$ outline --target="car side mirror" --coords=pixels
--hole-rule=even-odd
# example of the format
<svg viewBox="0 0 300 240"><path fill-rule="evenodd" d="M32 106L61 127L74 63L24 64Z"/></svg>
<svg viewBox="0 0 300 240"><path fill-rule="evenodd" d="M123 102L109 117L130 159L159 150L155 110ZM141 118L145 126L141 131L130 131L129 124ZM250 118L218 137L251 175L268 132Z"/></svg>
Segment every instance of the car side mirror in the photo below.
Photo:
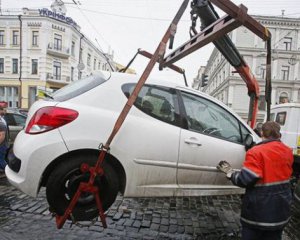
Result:
<svg viewBox="0 0 300 240"><path fill-rule="evenodd" d="M244 141L246 151L247 151L254 146L255 142L254 143L253 138L251 134L247 134Z"/></svg>

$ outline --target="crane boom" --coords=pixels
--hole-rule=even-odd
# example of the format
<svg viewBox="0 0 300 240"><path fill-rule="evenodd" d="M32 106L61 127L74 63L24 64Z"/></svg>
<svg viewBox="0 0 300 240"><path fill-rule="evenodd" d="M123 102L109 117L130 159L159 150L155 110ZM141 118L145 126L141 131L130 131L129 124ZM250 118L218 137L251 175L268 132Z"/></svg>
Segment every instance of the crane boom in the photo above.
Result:
<svg viewBox="0 0 300 240"><path fill-rule="evenodd" d="M269 31L257 21L247 14L247 8L241 4L240 8L228 0L193 0L191 3L191 13L193 22L191 30L194 34L191 39L173 51L161 61L160 68L167 67L177 61L207 44L213 42L216 47L231 65L235 68L235 72L239 73L246 84L248 90L248 94L250 98L248 118L251 127L254 128L256 121L259 93L259 86L255 77L251 72L249 67L227 34L231 31L242 25L248 28L254 33L267 42L267 61L266 88L267 114L269 116L271 88L271 50L270 46L271 42L271 35ZM221 18L219 17L212 4L213 3L229 14ZM195 27L195 21L200 18L202 31L198 33Z"/></svg>

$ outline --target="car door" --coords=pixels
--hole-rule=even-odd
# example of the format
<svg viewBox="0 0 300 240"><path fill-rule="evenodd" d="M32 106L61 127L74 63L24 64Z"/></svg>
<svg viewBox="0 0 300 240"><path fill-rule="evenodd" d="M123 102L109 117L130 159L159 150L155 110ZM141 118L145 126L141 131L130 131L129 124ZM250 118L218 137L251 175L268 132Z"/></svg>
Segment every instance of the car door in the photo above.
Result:
<svg viewBox="0 0 300 240"><path fill-rule="evenodd" d="M154 85L147 84L144 85L137 98L131 111L123 125L118 136L116 136L115 144L122 149L130 149L130 157L133 161L133 165L129 167L135 175L129 174L128 179L130 183L126 191L127 195L133 196L137 195L142 196L159 195L172 195L177 188L176 177L180 131L180 117L176 90L170 88ZM132 92L134 84L127 84L122 87L127 98ZM130 160L125 163L128 164L132 161ZM132 186L138 186L133 188Z"/></svg>
<svg viewBox="0 0 300 240"><path fill-rule="evenodd" d="M228 180L216 169L216 165L222 160L230 162L234 168L241 168L245 153L245 148L243 144L243 139L249 132L232 114L218 104L203 97L182 91L181 96L184 113L186 117L187 125L186 129L181 129L178 169L177 179L181 188L212 189L217 189L226 184L230 184Z"/></svg>
<svg viewBox="0 0 300 240"><path fill-rule="evenodd" d="M18 133L24 128L26 120L26 117L22 115L14 113L6 113L4 117L5 117L6 122L9 128L10 143L13 143Z"/></svg>

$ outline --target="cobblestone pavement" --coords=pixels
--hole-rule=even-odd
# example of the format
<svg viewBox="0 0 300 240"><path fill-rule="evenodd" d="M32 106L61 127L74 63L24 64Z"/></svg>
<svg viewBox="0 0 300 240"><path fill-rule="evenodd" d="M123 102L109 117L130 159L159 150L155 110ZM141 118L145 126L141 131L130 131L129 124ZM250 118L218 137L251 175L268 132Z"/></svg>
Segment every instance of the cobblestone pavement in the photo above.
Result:
<svg viewBox="0 0 300 240"><path fill-rule="evenodd" d="M208 239L212 240L225 239L240 239L240 225L239 221L240 205L240 195L202 197L151 198L123 198L119 196L114 204L107 213L107 217L108 229L103 229L101 223L97 222L89 227L81 227L74 225L70 226L68 221L62 229L58 230L55 224L55 220L49 213L44 191L37 199L27 196L10 186L3 175L0 179L0 239L11 240L28 239L32 240L63 239L71 240L80 239L145 239L149 240L154 239ZM294 215L284 235L284 240L297 240L300 235L300 221Z"/></svg>

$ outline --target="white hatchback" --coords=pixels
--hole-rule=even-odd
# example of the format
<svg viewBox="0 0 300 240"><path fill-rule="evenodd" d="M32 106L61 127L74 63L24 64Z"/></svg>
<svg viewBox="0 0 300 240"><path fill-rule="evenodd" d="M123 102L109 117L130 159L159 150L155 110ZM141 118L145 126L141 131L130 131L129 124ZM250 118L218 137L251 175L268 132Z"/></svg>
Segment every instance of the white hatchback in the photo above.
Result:
<svg viewBox="0 0 300 240"><path fill-rule="evenodd" d="M96 178L105 211L114 201L118 192L131 197L182 196L220 194L232 192L235 187L215 168L220 160L227 160L237 169L241 167L245 154L246 139L260 140L247 124L224 104L211 97L193 89L157 79L149 79L143 87L119 132L114 139L104 163L104 176ZM10 157L6 173L10 183L29 195L37 196L40 188L45 186L48 203L53 211L61 215L68 205L80 182L89 180L89 174L80 172L81 163L94 164L98 157L100 144L105 143L122 109L138 80L138 76L118 73L102 73L75 82L55 92L52 97L35 102L29 111L25 129L18 134L13 149L14 155ZM74 211L74 217L78 220L88 220L98 215L93 196L86 194L81 197Z"/></svg>

